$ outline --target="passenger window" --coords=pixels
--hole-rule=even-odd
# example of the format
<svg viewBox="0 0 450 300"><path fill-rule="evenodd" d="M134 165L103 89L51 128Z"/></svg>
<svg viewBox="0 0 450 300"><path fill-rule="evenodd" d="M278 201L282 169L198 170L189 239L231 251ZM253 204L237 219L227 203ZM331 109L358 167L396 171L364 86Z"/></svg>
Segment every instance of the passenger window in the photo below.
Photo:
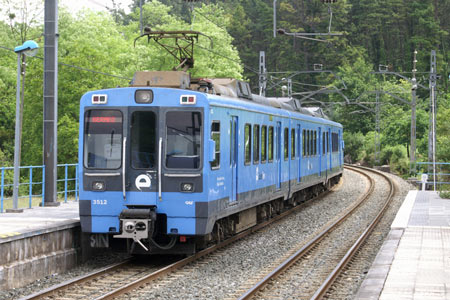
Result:
<svg viewBox="0 0 450 300"><path fill-rule="evenodd" d="M249 164L251 160L251 135L250 137L251 131L251 126L250 124L246 124L245 126L244 135L244 150L245 164Z"/></svg>
<svg viewBox="0 0 450 300"><path fill-rule="evenodd" d="M289 133L288 128L285 128L284 131L284 160L287 160L289 156L288 154L289 148Z"/></svg>
<svg viewBox="0 0 450 300"><path fill-rule="evenodd" d="M271 162L273 161L274 139L274 129L271 125L269 128L268 139L268 156L269 162Z"/></svg>
<svg viewBox="0 0 450 300"><path fill-rule="evenodd" d="M307 143L306 151L306 155L309 156L310 156L310 144L311 146L310 139L310 130L307 130L307 135L306 140L307 138L306 145Z"/></svg>
<svg viewBox="0 0 450 300"><path fill-rule="evenodd" d="M302 145L303 157L307 156L306 155L306 131L307 130L303 129L302 136Z"/></svg>
<svg viewBox="0 0 450 300"><path fill-rule="evenodd" d="M266 151L267 145L267 126L262 126L261 131L261 162L264 163L267 161L267 149Z"/></svg>
<svg viewBox="0 0 450 300"><path fill-rule="evenodd" d="M259 144L260 135L260 131L259 133L260 126L258 125L254 125L253 132L253 162L254 164L258 164L259 162L259 155L260 149L259 150L260 142Z"/></svg>
<svg viewBox="0 0 450 300"><path fill-rule="evenodd" d="M295 144L296 146L295 141L295 129L291 129L291 159L295 159Z"/></svg>
<svg viewBox="0 0 450 300"><path fill-rule="evenodd" d="M329 132L327 132L326 135L327 150L327 154L328 153L330 152L329 139Z"/></svg>
<svg viewBox="0 0 450 300"><path fill-rule="evenodd" d="M322 133L322 154L325 154L326 150L325 137L325 133Z"/></svg>
<svg viewBox="0 0 450 300"><path fill-rule="evenodd" d="M215 143L215 157L213 161L211 163L211 168L214 169L219 169L220 167L220 122L218 121L214 121L211 125L211 138Z"/></svg>
<svg viewBox="0 0 450 300"><path fill-rule="evenodd" d="M314 155L317 155L317 131L314 131L314 136L313 141L314 145L313 143L314 151Z"/></svg>

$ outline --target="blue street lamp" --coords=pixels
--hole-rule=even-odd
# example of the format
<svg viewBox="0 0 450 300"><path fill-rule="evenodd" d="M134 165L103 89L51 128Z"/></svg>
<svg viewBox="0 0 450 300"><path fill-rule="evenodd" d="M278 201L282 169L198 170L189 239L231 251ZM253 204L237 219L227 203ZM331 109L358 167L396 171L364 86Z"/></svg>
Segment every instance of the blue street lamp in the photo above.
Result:
<svg viewBox="0 0 450 300"><path fill-rule="evenodd" d="M17 79L16 96L15 137L14 160L14 171L13 194L13 209L6 211L11 212L22 212L23 210L18 208L19 183L19 179L20 171L19 173L20 157L20 149L21 145L20 136L21 125L20 108L21 90L20 92L21 82L21 73L22 68L21 65L22 55L31 56L35 56L39 47L37 43L31 40L24 42L22 46L15 47L14 51L18 54L17 67Z"/></svg>

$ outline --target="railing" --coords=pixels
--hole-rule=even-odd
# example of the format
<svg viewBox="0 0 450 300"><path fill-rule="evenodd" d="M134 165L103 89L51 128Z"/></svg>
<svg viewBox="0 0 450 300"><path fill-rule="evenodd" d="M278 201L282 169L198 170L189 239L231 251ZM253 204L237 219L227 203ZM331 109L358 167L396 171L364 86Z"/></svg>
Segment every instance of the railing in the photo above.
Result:
<svg viewBox="0 0 450 300"><path fill-rule="evenodd" d="M19 168L20 170L19 183L19 193L18 198L19 208L27 208L44 204L45 190L45 166L24 166ZM69 197L73 196L73 200L78 201L78 164L58 164L57 195L60 200L66 203ZM12 208L13 194L13 185L14 167L0 167L0 213L3 213L5 208Z"/></svg>
<svg viewBox="0 0 450 300"><path fill-rule="evenodd" d="M450 185L450 163L442 162L438 162L434 163L435 167L435 175L433 169L433 162L418 162L416 164L419 177L417 183L422 182L420 177L424 174L428 176L427 185L430 186L431 184L431 189L434 189L434 185L438 185L437 190L449 189Z"/></svg>

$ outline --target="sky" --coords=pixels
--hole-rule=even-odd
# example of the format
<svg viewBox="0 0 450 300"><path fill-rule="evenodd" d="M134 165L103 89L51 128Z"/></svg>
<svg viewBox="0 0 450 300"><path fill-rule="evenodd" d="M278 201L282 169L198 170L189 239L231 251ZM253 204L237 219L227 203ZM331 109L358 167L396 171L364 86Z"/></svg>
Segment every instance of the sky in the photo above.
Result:
<svg viewBox="0 0 450 300"><path fill-rule="evenodd" d="M112 8L112 0L59 0L58 3L59 6L64 6L68 7L71 12L75 13L79 11L84 8L88 8L97 11L107 11L107 8ZM116 0L116 3L128 13L129 11L129 6L132 0Z"/></svg>

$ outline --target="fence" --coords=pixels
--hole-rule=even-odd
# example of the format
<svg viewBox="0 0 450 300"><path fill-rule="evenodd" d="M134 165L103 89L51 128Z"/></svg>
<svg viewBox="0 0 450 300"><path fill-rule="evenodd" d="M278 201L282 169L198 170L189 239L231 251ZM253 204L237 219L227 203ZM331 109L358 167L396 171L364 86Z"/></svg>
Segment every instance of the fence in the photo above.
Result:
<svg viewBox="0 0 450 300"><path fill-rule="evenodd" d="M430 186L431 184L431 189L435 188L434 187L434 180L438 187L437 190L444 190L444 189L448 190L450 186L450 163L442 162L436 162L435 164L436 168L436 172L433 178L433 162L418 162L416 164L419 177L423 174L426 174L428 177L428 181L427 185ZM417 182L421 182L420 177Z"/></svg>
<svg viewBox="0 0 450 300"><path fill-rule="evenodd" d="M44 176L45 166L24 166L19 168L20 170L19 194L18 196L19 208L23 208L37 206L41 203L44 204L45 190L45 178ZM68 198L69 197L73 196L75 201L78 201L78 164L58 164L57 195L61 201L67 202ZM3 213L5 208L12 208L12 204L14 168L12 167L0 167L0 213ZM61 169L65 170L63 173Z"/></svg>

